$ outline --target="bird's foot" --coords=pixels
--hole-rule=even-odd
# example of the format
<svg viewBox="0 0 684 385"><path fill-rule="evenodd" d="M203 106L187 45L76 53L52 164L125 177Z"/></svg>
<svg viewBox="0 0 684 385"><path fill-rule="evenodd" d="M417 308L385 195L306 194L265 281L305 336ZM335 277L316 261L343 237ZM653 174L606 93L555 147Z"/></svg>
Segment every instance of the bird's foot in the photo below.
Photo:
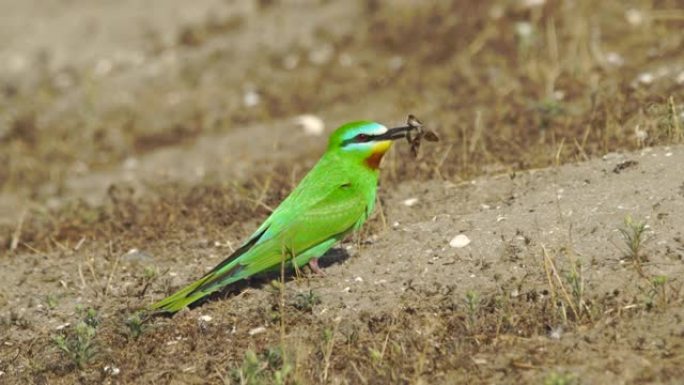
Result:
<svg viewBox="0 0 684 385"><path fill-rule="evenodd" d="M318 260L317 258L313 258L308 263L310 268L315 275L322 276L326 276L326 273L322 270L318 264Z"/></svg>

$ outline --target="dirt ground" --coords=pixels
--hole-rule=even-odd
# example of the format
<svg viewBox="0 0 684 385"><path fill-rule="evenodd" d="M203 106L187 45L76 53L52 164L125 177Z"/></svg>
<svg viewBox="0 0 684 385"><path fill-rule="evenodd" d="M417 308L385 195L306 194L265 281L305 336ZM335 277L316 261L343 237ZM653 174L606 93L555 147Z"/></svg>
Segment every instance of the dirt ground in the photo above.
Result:
<svg viewBox="0 0 684 385"><path fill-rule="evenodd" d="M0 1L0 313L0 383L5 384L623 384L676 384L684 377L684 217L684 33L684 7L680 1L489 1L161 0L102 2L78 0ZM413 112L442 137L439 143L424 143L418 158L411 157L406 143L398 142L383 162L378 204L370 223L321 259L327 276L289 273L283 285L277 276L262 277L226 291L172 317L145 318L138 311L206 272L231 252L289 192L325 149L327 133L348 120L371 119L392 126L400 124ZM326 124L323 134L306 132L296 118L312 114Z"/></svg>

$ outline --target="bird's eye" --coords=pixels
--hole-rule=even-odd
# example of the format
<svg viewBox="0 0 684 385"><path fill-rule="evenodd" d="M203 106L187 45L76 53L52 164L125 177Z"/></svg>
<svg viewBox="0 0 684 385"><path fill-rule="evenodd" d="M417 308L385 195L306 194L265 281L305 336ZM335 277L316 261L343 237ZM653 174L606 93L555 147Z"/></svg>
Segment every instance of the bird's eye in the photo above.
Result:
<svg viewBox="0 0 684 385"><path fill-rule="evenodd" d="M355 142L366 142L369 138L370 137L366 134L361 133L361 134L356 135L354 139L355 139Z"/></svg>

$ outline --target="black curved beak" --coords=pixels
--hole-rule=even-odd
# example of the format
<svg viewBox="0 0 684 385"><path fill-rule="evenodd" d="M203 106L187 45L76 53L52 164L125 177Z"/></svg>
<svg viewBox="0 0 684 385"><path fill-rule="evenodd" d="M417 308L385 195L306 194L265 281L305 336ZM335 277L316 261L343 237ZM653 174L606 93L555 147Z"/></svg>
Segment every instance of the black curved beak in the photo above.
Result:
<svg viewBox="0 0 684 385"><path fill-rule="evenodd" d="M402 126L400 127L392 128L383 134L373 136L373 140L395 140L407 137L406 136L406 133L415 128L411 126Z"/></svg>

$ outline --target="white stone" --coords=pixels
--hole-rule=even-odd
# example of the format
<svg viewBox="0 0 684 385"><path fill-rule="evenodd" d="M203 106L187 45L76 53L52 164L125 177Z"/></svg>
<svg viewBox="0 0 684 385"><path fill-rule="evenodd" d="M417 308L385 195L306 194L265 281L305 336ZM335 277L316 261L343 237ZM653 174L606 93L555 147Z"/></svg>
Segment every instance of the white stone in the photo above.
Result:
<svg viewBox="0 0 684 385"><path fill-rule="evenodd" d="M546 0L522 0L521 3L522 6L528 8L536 7L544 5L546 2Z"/></svg>
<svg viewBox="0 0 684 385"><path fill-rule="evenodd" d="M254 90L249 90L244 93L243 98L243 104L247 107L254 107L260 103L260 95Z"/></svg>
<svg viewBox="0 0 684 385"><path fill-rule="evenodd" d="M630 9L625 12L625 18L630 25L635 26L641 25L644 21L644 16L642 12L638 10L634 9Z"/></svg>
<svg viewBox="0 0 684 385"><path fill-rule="evenodd" d="M402 202L405 206L409 207L413 206L418 202L418 198L410 198L406 199Z"/></svg>
<svg viewBox="0 0 684 385"><path fill-rule="evenodd" d="M325 125L322 119L316 115L310 114L304 114L295 118L295 123L303 130L305 134L313 136L319 136L323 134L325 129Z"/></svg>
<svg viewBox="0 0 684 385"><path fill-rule="evenodd" d="M310 62L316 65L321 65L325 64L330 61L334 54L334 47L330 44L325 44L320 47L309 52L308 58Z"/></svg>
<svg viewBox="0 0 684 385"><path fill-rule="evenodd" d="M266 332L267 328L263 326L259 326L261 327L254 328L249 331L248 334L251 336L259 334Z"/></svg>
<svg viewBox="0 0 684 385"><path fill-rule="evenodd" d="M680 85L684 85L684 71L681 71L676 78L676 82Z"/></svg>
<svg viewBox="0 0 684 385"><path fill-rule="evenodd" d="M655 80L655 76L651 73L649 72L646 72L639 74L637 78L638 82L647 85L651 84Z"/></svg>
<svg viewBox="0 0 684 385"><path fill-rule="evenodd" d="M108 365L104 367L103 370L106 374L113 376L118 376L116 375L120 374L120 369L112 365Z"/></svg>
<svg viewBox="0 0 684 385"><path fill-rule="evenodd" d="M56 327L55 330L62 330L67 327L70 326L70 323L66 322L68 323L61 324Z"/></svg>
<svg viewBox="0 0 684 385"><path fill-rule="evenodd" d="M623 57L618 53L614 52L610 52L606 54L606 59L607 63L613 66L619 67L624 65L625 61Z"/></svg>
<svg viewBox="0 0 684 385"><path fill-rule="evenodd" d="M470 244L471 240L464 234L460 234L456 236L449 242L450 246L454 248L462 248Z"/></svg>

